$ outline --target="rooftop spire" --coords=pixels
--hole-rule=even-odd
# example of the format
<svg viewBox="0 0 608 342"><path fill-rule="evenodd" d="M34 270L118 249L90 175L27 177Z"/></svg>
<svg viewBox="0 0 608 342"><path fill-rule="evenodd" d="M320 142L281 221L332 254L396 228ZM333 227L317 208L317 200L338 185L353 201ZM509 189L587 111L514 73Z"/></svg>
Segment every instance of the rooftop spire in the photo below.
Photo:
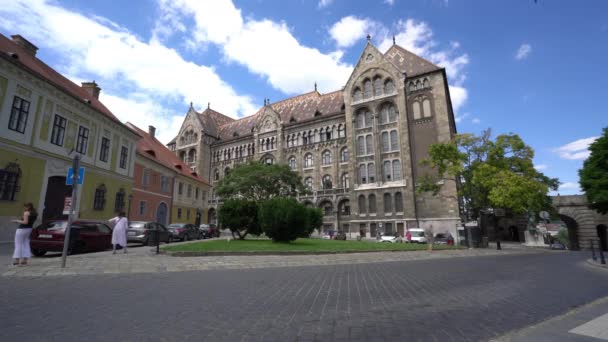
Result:
<svg viewBox="0 0 608 342"><path fill-rule="evenodd" d="M370 42L371 40L371 36L369 33L367 36L367 41Z"/></svg>
<svg viewBox="0 0 608 342"><path fill-rule="evenodd" d="M208 102L208 109L210 109L210 102Z"/></svg>
<svg viewBox="0 0 608 342"><path fill-rule="evenodd" d="M393 37L393 45L396 45L396 42L394 34Z"/></svg>
<svg viewBox="0 0 608 342"><path fill-rule="evenodd" d="M191 100L190 104L190 108L193 108L193 103Z"/></svg>
<svg viewBox="0 0 608 342"><path fill-rule="evenodd" d="M317 89L317 83L315 80L314 86L314 90L316 93Z"/></svg>

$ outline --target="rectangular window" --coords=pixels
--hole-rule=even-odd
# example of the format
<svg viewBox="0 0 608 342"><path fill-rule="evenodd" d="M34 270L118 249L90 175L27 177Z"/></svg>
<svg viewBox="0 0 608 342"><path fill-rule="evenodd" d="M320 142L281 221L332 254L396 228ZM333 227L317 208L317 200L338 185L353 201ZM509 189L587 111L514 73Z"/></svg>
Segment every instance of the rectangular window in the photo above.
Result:
<svg viewBox="0 0 608 342"><path fill-rule="evenodd" d="M177 218L180 219L182 218L182 210L183 209L179 208L177 210Z"/></svg>
<svg viewBox="0 0 608 342"><path fill-rule="evenodd" d="M86 154L88 146L89 129L85 127L81 126L80 125L78 134L76 150L77 152L82 154Z"/></svg>
<svg viewBox="0 0 608 342"><path fill-rule="evenodd" d="M183 183L180 182L178 185L178 194L181 195L183 194Z"/></svg>
<svg viewBox="0 0 608 342"><path fill-rule="evenodd" d="M5 169L0 171L0 200L13 201L15 200L16 194L18 190L19 170L11 170Z"/></svg>
<svg viewBox="0 0 608 342"><path fill-rule="evenodd" d="M166 176L161 176L160 183L161 181L161 191L164 192L169 192L169 186L168 177Z"/></svg>
<svg viewBox="0 0 608 342"><path fill-rule="evenodd" d="M128 153L128 149L126 146L122 146L121 149L121 153L120 158L119 167L123 169L126 169L127 165Z"/></svg>
<svg viewBox="0 0 608 342"><path fill-rule="evenodd" d="M390 143L391 151L396 151L399 149L398 142L398 135L397 131L394 130L390 132Z"/></svg>
<svg viewBox="0 0 608 342"><path fill-rule="evenodd" d="M51 143L59 146L63 146L65 130L66 128L67 120L61 116L56 114L54 120L51 139Z"/></svg>
<svg viewBox="0 0 608 342"><path fill-rule="evenodd" d="M389 143L389 136L388 132L383 132L381 136L382 138L382 152L387 152L390 150Z"/></svg>
<svg viewBox="0 0 608 342"><path fill-rule="evenodd" d="M190 209L187 209L186 214L186 220L189 220L190 218Z"/></svg>
<svg viewBox="0 0 608 342"><path fill-rule="evenodd" d="M99 159L104 162L106 162L108 161L110 146L110 141L108 138L104 137L103 136L101 146Z"/></svg>
<svg viewBox="0 0 608 342"><path fill-rule="evenodd" d="M148 169L144 169L142 180L143 187L149 185L150 181L150 170Z"/></svg>
<svg viewBox="0 0 608 342"><path fill-rule="evenodd" d="M13 103L10 117L9 122L9 129L20 133L24 133L26 126L28 117L30 102L19 97L15 95Z"/></svg>
<svg viewBox="0 0 608 342"><path fill-rule="evenodd" d="M145 215L146 211L146 202L144 201L140 201L139 208L139 215L141 216Z"/></svg>
<svg viewBox="0 0 608 342"><path fill-rule="evenodd" d="M367 135L365 139L366 143L366 154L369 155L374 153L373 150L373 143L372 139L373 139L372 135Z"/></svg>

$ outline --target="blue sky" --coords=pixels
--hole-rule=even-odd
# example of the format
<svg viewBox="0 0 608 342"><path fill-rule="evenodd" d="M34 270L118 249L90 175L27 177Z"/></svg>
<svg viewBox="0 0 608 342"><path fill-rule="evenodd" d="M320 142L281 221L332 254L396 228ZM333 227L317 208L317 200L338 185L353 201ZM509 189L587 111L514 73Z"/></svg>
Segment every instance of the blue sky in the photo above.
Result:
<svg viewBox="0 0 608 342"><path fill-rule="evenodd" d="M562 181L561 194L579 193L577 171L588 154L587 147L608 123L608 114L603 101L608 94L605 65L608 58L608 1L535 1L393 0L297 0L213 1L191 0L138 0L121 2L72 0L60 1L0 0L0 32L5 35L21 34L40 48L37 56L76 82L95 80L102 88L101 100L121 119L145 128L149 124L155 125L161 141L167 141L175 135L191 101L200 111L210 102L212 108L234 117L253 114L267 97L274 101L312 90L316 81L321 92L337 90L344 85L366 42L365 35L370 34L375 45L384 51L391 43L394 34L398 44L446 68L460 133L492 129L495 134L515 132L536 150L535 164L539 170Z"/></svg>

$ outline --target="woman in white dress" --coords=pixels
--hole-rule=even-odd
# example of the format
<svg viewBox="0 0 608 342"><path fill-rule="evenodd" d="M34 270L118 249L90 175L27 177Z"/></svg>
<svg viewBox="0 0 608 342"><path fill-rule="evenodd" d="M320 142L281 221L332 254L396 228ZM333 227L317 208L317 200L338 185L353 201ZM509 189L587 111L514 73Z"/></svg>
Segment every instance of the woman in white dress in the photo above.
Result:
<svg viewBox="0 0 608 342"><path fill-rule="evenodd" d="M113 246L113 254L115 254L117 245L119 245L124 248L124 253L127 253L127 241L128 219L124 216L126 216L124 211L118 212L118 216L113 218L108 221L114 225L112 234L112 238L111 242Z"/></svg>

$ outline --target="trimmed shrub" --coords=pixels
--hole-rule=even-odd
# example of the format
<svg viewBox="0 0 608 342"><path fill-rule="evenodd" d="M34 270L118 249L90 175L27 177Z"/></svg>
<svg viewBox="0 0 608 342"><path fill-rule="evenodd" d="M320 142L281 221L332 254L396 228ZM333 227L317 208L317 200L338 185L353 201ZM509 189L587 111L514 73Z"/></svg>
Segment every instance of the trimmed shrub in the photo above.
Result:
<svg viewBox="0 0 608 342"><path fill-rule="evenodd" d="M304 207L306 214L306 223L305 228L301 237L309 237L313 233L315 229L319 229L322 225L323 219L323 212L320 208L308 207Z"/></svg>
<svg viewBox="0 0 608 342"><path fill-rule="evenodd" d="M239 237L239 239L244 239L247 234L260 235L262 232L258 222L258 206L256 202L243 199L229 199L224 201L218 212L220 222L224 226L230 229L233 234Z"/></svg>
<svg viewBox="0 0 608 342"><path fill-rule="evenodd" d="M258 214L259 223L264 233L275 242L289 242L295 240L303 235L306 229L308 218L306 207L292 198L276 197L266 201L261 204Z"/></svg>

